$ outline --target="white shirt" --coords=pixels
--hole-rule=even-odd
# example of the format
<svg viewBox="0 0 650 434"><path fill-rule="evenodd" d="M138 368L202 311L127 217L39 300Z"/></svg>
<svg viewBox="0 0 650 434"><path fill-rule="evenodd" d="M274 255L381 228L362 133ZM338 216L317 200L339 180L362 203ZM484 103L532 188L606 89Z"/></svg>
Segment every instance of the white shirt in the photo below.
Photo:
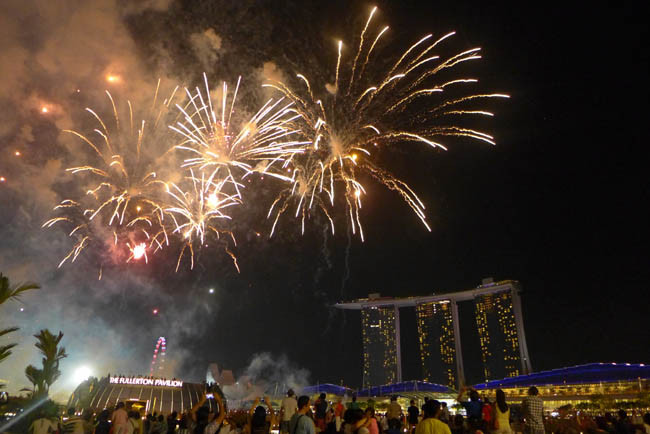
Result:
<svg viewBox="0 0 650 434"><path fill-rule="evenodd" d="M40 418L35 420L32 424L33 430L33 434L47 434L51 432L55 432L57 429L57 424L49 419L44 418Z"/></svg>
<svg viewBox="0 0 650 434"><path fill-rule="evenodd" d="M297 400L293 397L284 397L281 403L281 407L284 411L282 421L289 421L296 412L297 410Z"/></svg>

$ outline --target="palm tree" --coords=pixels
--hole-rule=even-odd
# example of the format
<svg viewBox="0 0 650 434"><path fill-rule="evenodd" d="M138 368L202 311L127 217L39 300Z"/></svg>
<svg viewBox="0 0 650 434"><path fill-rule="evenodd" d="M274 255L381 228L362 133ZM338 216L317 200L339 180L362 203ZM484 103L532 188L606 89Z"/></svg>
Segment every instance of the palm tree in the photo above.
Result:
<svg viewBox="0 0 650 434"><path fill-rule="evenodd" d="M8 278L1 273L0 274L0 305L11 299L18 300L23 292L33 289L37 289L41 288L37 284L29 282L25 283L21 283L11 286ZM11 349L17 345L14 343L4 345L0 345L0 363L10 355L12 354ZM5 328L0 330L0 337L15 331L19 329L16 327Z"/></svg>
<svg viewBox="0 0 650 434"><path fill-rule="evenodd" d="M42 360L43 366L42 373L43 387L46 394L49 389L49 387L60 377L61 373L59 369L59 363L62 358L68 357L64 347L58 347L64 335L61 331L57 335L53 335L48 329L44 329L38 334L34 336L37 340L36 346L44 356Z"/></svg>
<svg viewBox="0 0 650 434"><path fill-rule="evenodd" d="M0 345L0 362L1 362L12 354L11 349L17 345L16 343L12 343L5 345ZM18 330L18 327L12 327L0 331L0 337L4 335ZM0 389L4 388L6 384L0 383Z"/></svg>
<svg viewBox="0 0 650 434"><path fill-rule="evenodd" d="M33 388L31 391L31 395L32 397L43 394L45 392L43 370L39 369L34 366L30 364L25 368L25 374L27 378L33 386Z"/></svg>

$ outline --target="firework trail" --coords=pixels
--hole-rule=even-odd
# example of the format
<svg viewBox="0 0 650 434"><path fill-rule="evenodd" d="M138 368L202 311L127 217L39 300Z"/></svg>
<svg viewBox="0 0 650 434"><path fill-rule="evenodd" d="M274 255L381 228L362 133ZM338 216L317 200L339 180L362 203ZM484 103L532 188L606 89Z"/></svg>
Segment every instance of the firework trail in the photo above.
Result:
<svg viewBox="0 0 650 434"><path fill-rule="evenodd" d="M355 56L350 60L343 59L342 41L338 42L338 54L333 83L313 86L303 74L296 74L299 85L293 88L283 82L271 82L264 85L276 89L293 104L300 117L293 121L308 143L308 151L294 156L288 165L292 170L292 184L280 192L269 211L268 217L273 219L272 235L281 216L287 214L300 218L302 231L311 212L319 209L329 218L332 233L335 229L332 216L339 204L343 206L353 233L365 238L359 214L366 191L358 176L374 179L399 194L426 227L431 230L426 220L425 206L408 184L394 176L377 161L375 151L408 142L420 142L434 148L447 149L441 140L449 136L467 137L493 144L493 137L485 132L463 126L460 119L473 116L493 116L490 112L468 106L475 102L491 98L505 98L509 96L496 93L473 93L470 87L478 81L473 78L446 78L456 65L481 58L478 47L445 58L433 54L435 48L452 36L453 32L436 39L430 34L413 44L394 62L380 56L377 47L389 27L384 27L370 39L371 23L376 7L371 13L361 33Z"/></svg>
<svg viewBox="0 0 650 434"><path fill-rule="evenodd" d="M59 264L59 268L68 260L74 262L82 251L95 241L111 248L128 252L127 262L148 258L145 246L152 241L152 233L163 233L168 242L164 221L164 205L159 199L164 196L163 184L156 171L157 160L163 157L152 152L148 147L158 146L167 130L165 120L176 93L176 89L157 108L159 81L147 119L135 121L133 105L127 100L128 114L126 120L120 118L116 105L110 93L106 90L113 112L112 122L106 122L92 109L86 108L97 124L92 136L69 130L64 131L75 136L89 147L93 155L90 163L65 170L74 175L87 175L83 182L91 182L85 196L77 200L65 199L53 209L59 214L42 225L49 228L64 223L73 226L68 235L76 240L72 249Z"/></svg>
<svg viewBox="0 0 650 434"><path fill-rule="evenodd" d="M287 166L295 154L304 152L308 142L293 140L300 133L290 126L299 116L292 107L292 103L286 103L282 97L277 101L269 100L248 120L239 128L233 125L233 114L236 110L236 99L242 77L239 78L230 102L228 102L228 86L224 81L221 91L221 98L213 98L204 72L204 89L195 88L194 93L186 89L189 102L185 108L177 105L184 119L169 127L184 139L175 148L190 155L183 162L182 167L196 169L208 174L207 182L217 179L241 179L255 172L272 176L285 181L292 181L287 175ZM238 183L233 183L237 190L237 194L241 199L241 192L238 187Z"/></svg>

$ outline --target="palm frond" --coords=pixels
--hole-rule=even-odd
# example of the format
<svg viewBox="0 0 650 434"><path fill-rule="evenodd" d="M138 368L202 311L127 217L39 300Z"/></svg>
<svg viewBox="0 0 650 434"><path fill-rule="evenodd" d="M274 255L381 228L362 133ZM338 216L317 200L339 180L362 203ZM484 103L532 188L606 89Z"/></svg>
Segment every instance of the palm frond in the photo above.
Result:
<svg viewBox="0 0 650 434"><path fill-rule="evenodd" d="M0 330L0 337L18 330L20 329L17 327L11 327L6 329Z"/></svg>
<svg viewBox="0 0 650 434"><path fill-rule="evenodd" d="M31 282L22 282L18 284L12 286L9 281L8 277L7 277L0 273L0 304L2 304L10 299L19 299L22 294L26 291L34 289L40 289L40 286L38 284Z"/></svg>
<svg viewBox="0 0 650 434"><path fill-rule="evenodd" d="M0 346L0 362L1 362L12 354L11 349L17 345L17 344L14 343L6 345Z"/></svg>

